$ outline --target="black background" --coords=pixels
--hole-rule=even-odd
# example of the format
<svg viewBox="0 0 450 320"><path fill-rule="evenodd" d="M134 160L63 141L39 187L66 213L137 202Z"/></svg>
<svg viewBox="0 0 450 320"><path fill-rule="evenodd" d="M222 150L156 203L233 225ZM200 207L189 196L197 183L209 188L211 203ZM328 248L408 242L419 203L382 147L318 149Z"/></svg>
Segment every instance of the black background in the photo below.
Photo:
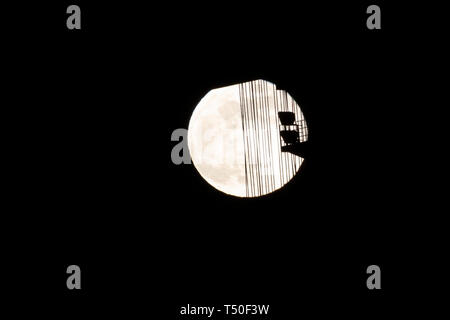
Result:
<svg viewBox="0 0 450 320"><path fill-rule="evenodd" d="M279 1L273 3L241 2L142 4L127 2L77 1L82 11L82 30L66 30L67 1L21 7L21 18L13 25L25 33L13 39L13 47L22 49L8 60L15 69L9 82L14 100L9 135L14 138L11 173L13 178L7 194L13 201L14 226L19 231L11 241L19 246L8 264L21 275L12 279L18 296L29 295L35 302L31 310L41 309L60 317L109 316L183 318L177 314L180 306L188 303L204 305L270 303L272 319L341 316L370 319L419 309L419 289L432 280L420 276L424 269L423 246L417 226L423 222L412 212L424 207L416 181L422 178L417 170L422 158L413 148L423 143L422 124L415 122L416 108L406 97L416 90L415 77L419 71L417 39L423 39L423 31L408 24L412 11L405 6L376 2L382 9L382 30L366 29L368 1L353 4ZM312 151L293 180L282 189L258 199L232 198L208 186L192 165L173 165L169 154L176 143L169 139L174 129L187 127L193 108L210 89L262 78L289 92L300 105L309 127ZM82 291L66 290L66 268L75 263L82 269ZM382 291L366 289L366 268L373 263L382 269ZM407 139L413 129L414 141Z"/></svg>

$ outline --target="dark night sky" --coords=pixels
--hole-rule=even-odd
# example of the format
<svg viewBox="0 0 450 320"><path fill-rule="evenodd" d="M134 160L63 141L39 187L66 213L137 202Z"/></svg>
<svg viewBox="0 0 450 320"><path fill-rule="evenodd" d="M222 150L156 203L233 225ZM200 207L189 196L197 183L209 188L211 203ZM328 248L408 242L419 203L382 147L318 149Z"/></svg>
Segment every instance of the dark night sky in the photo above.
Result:
<svg viewBox="0 0 450 320"><path fill-rule="evenodd" d="M413 36L398 17L403 9L382 3L382 30L368 31L365 26L367 4L295 4L281 0L269 6L257 3L198 4L134 5L123 3L75 1L82 7L82 32L70 32L65 29L65 3L46 7L47 17L39 28L32 29L18 58L22 61L11 82L27 88L27 94L16 94L17 109L13 110L17 141L14 161L18 177L10 190L18 190L23 196L15 198L17 212L27 213L27 224L21 231L33 237L20 246L30 253L25 261L41 261L45 276L38 280L46 295L68 309L75 298L78 306L74 317L116 302L118 314L139 313L141 302L160 301L174 316L173 305L189 303L259 302L275 305L275 320L299 314L299 307L304 313L329 316L331 311L318 308L327 304L335 313L355 318L376 303L379 308L370 316L383 315L399 295L404 295L409 283L403 266L413 260L416 239L410 226L419 223L411 208L423 206L419 199L411 203L418 191L411 173L417 167L411 142L405 139L414 115L411 104L406 102L406 93L414 89ZM170 162L171 132L177 128L186 128L195 105L211 88L264 78L290 93L301 106L309 127L312 152L294 179L280 190L259 199L235 199L211 188L190 165L175 166ZM78 262L87 275L86 290L72 298L65 290L65 265ZM384 292L369 294L365 288L366 266L379 263L383 272Z"/></svg>

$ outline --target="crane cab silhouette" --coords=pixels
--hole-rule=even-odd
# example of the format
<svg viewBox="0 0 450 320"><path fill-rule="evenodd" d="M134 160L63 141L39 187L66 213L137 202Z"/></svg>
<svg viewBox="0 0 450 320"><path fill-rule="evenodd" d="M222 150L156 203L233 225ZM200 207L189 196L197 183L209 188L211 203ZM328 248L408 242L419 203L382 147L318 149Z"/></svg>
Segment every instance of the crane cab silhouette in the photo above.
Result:
<svg viewBox="0 0 450 320"><path fill-rule="evenodd" d="M280 121L279 127L280 135L280 144L282 152L288 152L303 158L308 154L308 134L305 121L304 119L296 120L295 113L291 112L284 111L282 112L278 112L278 116Z"/></svg>

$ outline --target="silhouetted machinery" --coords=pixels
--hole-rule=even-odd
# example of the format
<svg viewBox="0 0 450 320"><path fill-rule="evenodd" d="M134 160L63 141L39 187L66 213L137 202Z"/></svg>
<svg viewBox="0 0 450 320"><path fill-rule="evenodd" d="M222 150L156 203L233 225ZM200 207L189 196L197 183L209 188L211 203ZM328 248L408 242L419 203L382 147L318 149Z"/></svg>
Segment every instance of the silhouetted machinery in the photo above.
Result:
<svg viewBox="0 0 450 320"><path fill-rule="evenodd" d="M308 135L305 120L296 121L295 117L295 113L291 112L278 112L278 116L280 120L280 124L279 129L280 129L281 145L281 152L289 152L296 155L304 158L307 153L308 145L307 141Z"/></svg>

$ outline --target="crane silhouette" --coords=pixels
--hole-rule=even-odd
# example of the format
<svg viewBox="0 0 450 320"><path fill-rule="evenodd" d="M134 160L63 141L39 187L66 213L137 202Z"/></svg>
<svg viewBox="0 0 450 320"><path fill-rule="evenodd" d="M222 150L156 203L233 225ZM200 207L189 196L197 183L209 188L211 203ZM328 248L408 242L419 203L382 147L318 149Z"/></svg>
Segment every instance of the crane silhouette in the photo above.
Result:
<svg viewBox="0 0 450 320"><path fill-rule="evenodd" d="M280 121L279 130L280 130L281 148L281 152L288 152L301 157L304 158L307 156L309 148L308 137L305 120L296 121L295 117L295 113L291 112L284 111L282 112L278 112L278 116Z"/></svg>

